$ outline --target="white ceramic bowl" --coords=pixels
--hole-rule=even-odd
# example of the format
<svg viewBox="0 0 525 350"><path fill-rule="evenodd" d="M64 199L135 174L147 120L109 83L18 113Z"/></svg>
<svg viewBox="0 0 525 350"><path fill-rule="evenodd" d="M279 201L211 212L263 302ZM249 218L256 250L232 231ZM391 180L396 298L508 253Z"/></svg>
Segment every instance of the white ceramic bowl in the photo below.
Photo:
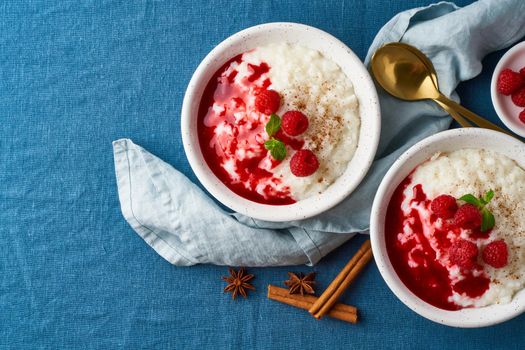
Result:
<svg viewBox="0 0 525 350"><path fill-rule="evenodd" d="M385 281L394 294L406 305L417 313L426 318L439 323L451 326L468 328L488 326L502 322L521 314L525 311L525 289L516 294L509 304L493 305L481 308L471 308L454 311L448 311L433 306L423 301L409 290L399 278L389 259L386 248L384 227L386 210L393 193L398 186L410 173L413 169L437 152L444 152L467 148L480 148L492 150L515 160L521 167L525 169L525 145L519 141L505 134L490 130L478 128L464 128L441 132L425 139L416 144L403 154L392 166L383 179L375 197L371 215L370 235L374 257L380 272Z"/></svg>
<svg viewBox="0 0 525 350"><path fill-rule="evenodd" d="M491 98L495 109L499 117L506 126L515 133L525 138L525 124L519 120L519 113L525 108L516 106L512 101L510 96L505 96L497 91L497 83L498 77L503 69L509 68L517 72L522 68L525 67L525 42L521 42L506 52L497 65L493 73L491 84Z"/></svg>
<svg viewBox="0 0 525 350"><path fill-rule="evenodd" d="M327 33L315 28L300 24L290 23L270 23L249 28L233 35L222 42L209 53L197 68L189 84L183 101L181 127L184 148L191 167L202 184L216 199L231 209L254 218L269 221L289 221L303 219L316 215L336 205L352 192L364 177L374 158L380 136L380 109L376 90L368 71L356 55L339 40ZM357 149L345 172L329 187L321 195L311 197L286 206L277 206L260 204L246 199L234 193L219 180L209 168L200 149L197 131L197 123L198 109L204 89L212 75L227 61L233 57L256 47L278 42L284 42L306 46L319 51L326 57L337 63L352 82L358 99L361 119L361 129Z"/></svg>

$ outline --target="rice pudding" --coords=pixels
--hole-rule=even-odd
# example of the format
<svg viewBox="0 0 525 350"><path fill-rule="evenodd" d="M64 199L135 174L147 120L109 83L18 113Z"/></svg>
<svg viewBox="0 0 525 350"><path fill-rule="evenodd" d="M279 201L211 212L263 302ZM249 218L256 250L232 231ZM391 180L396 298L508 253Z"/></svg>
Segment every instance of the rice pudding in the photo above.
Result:
<svg viewBox="0 0 525 350"><path fill-rule="evenodd" d="M389 203L385 225L387 251L392 264L402 282L416 295L432 305L449 310L456 310L467 307L481 307L493 304L510 302L513 296L525 286L525 171L509 158L491 151L479 149L464 149L452 152L435 154L431 159L417 167L397 188Z"/></svg>
<svg viewBox="0 0 525 350"><path fill-rule="evenodd" d="M222 66L211 79L204 92L199 108L198 129L200 146L207 163L216 176L234 192L248 199L264 204L290 204L322 192L336 180L346 169L356 150L359 138L360 122L358 101L351 82L338 65L315 50L303 46L287 44L274 44L255 48L233 58Z"/></svg>

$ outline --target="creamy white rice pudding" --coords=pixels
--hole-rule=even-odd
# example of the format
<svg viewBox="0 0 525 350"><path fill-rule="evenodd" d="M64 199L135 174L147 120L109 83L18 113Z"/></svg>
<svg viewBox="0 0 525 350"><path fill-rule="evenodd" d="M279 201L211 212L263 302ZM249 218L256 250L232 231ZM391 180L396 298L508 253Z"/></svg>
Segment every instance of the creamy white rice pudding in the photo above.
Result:
<svg viewBox="0 0 525 350"><path fill-rule="evenodd" d="M338 65L315 50L302 46L287 44L275 44L257 48L236 57L224 65L210 81L203 97L199 114L199 136L202 151L210 167L221 180L236 193L254 201L270 204L288 204L321 193L343 173L356 150L359 138L360 122L358 102L351 82ZM287 124L286 112L298 112L307 119L307 128L297 135L289 131L290 125L297 126L297 122ZM266 127L270 121L270 114L274 114L281 120L281 127L270 136ZM285 155L273 152L265 142L270 140L280 146L284 145ZM265 94L268 90L278 94L277 104L272 105ZM296 153L307 150L310 158L296 156L295 169L291 161ZM274 108L261 108L261 103L268 103Z"/></svg>

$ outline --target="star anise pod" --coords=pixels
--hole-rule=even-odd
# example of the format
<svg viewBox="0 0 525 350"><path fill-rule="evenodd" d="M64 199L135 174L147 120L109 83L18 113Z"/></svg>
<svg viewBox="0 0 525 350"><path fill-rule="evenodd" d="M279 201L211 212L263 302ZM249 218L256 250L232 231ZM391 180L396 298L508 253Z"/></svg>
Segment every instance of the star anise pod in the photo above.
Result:
<svg viewBox="0 0 525 350"><path fill-rule="evenodd" d="M254 278L254 274L245 274L245 270L241 267L237 273L233 268L229 268L230 276L224 276L221 278L229 284L224 288L224 292L232 292L232 298L235 299L238 294L242 295L245 299L247 296L246 290L248 289L255 290L255 288L248 282Z"/></svg>
<svg viewBox="0 0 525 350"><path fill-rule="evenodd" d="M305 277L303 273L296 274L291 272L288 272L290 279L285 281L284 283L289 289L289 294L302 294L300 295L309 294L314 294L315 292L313 286L315 283L314 279L315 279L316 272L309 273Z"/></svg>

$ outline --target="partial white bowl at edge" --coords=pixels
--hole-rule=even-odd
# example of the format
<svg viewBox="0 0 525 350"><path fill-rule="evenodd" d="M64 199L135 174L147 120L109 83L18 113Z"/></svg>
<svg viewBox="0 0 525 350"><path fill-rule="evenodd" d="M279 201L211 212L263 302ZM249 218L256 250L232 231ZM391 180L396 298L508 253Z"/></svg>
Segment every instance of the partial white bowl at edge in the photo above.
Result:
<svg viewBox="0 0 525 350"><path fill-rule="evenodd" d="M505 96L497 91L497 81L500 74L503 69L508 68L518 72L521 68L525 67L525 42L521 42L513 47L504 54L496 66L492 76L491 85L491 99L496 112L503 123L511 130L515 133L525 138L525 123L519 120L519 113L525 109L525 108L516 106L512 101L510 96Z"/></svg>

